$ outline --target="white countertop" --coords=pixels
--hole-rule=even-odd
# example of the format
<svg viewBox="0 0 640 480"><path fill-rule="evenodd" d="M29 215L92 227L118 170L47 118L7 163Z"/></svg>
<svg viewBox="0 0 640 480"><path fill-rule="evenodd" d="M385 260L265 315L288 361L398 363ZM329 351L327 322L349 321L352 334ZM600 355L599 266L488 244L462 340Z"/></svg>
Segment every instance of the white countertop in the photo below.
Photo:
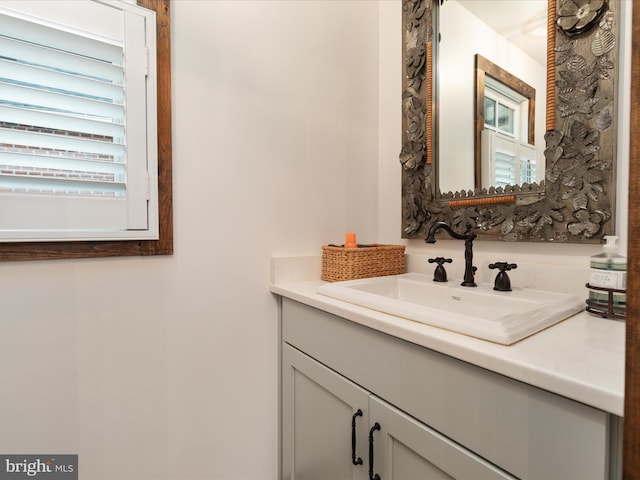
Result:
<svg viewBox="0 0 640 480"><path fill-rule="evenodd" d="M326 282L319 280L293 280L288 278L283 281L272 281L271 292L336 315L357 323L396 337L575 400L619 416L623 416L624 396L624 367L625 323L599 318L582 312L511 346L504 346L372 310L315 293L316 289Z"/></svg>

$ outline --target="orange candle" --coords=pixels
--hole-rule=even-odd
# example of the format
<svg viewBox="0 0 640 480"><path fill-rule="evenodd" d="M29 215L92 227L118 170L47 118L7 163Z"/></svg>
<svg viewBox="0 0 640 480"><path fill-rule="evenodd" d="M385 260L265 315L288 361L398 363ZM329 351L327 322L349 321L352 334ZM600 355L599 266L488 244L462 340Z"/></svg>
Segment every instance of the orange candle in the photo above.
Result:
<svg viewBox="0 0 640 480"><path fill-rule="evenodd" d="M348 232L346 235L345 248L357 248L356 238L356 234L353 232Z"/></svg>

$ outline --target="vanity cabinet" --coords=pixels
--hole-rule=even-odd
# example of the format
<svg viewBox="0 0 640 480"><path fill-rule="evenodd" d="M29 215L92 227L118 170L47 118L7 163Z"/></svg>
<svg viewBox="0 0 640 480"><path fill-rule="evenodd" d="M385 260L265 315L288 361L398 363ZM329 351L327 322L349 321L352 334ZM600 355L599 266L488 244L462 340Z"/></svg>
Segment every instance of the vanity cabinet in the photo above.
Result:
<svg viewBox="0 0 640 480"><path fill-rule="evenodd" d="M370 448L373 455L373 474L384 480L456 478L589 479L615 478L617 469L617 455L610 454L617 448L618 435L613 435L619 419L602 411L430 350L283 297L282 307L282 475L285 480L370 479Z"/></svg>
<svg viewBox="0 0 640 480"><path fill-rule="evenodd" d="M283 479L343 479L364 480L369 478L369 472L383 479L404 480L458 478L513 479L510 476L374 395L285 343L283 347L283 422Z"/></svg>

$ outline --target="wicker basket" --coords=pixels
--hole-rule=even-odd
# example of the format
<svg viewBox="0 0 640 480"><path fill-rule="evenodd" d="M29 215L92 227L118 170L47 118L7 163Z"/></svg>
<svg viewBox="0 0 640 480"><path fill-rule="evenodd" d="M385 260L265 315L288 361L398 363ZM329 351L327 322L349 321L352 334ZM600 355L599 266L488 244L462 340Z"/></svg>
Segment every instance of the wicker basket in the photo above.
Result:
<svg viewBox="0 0 640 480"><path fill-rule="evenodd" d="M322 260L322 280L331 282L364 278L401 274L405 272L405 266L404 245L386 245L372 244L362 248L346 248L334 246L322 246L323 253Z"/></svg>

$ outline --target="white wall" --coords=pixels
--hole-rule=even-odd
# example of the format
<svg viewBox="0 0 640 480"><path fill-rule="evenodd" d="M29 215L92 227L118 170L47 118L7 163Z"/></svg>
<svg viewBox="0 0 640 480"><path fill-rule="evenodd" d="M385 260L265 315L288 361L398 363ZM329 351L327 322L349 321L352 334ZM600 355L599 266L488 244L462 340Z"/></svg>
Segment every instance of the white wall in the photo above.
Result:
<svg viewBox="0 0 640 480"><path fill-rule="evenodd" d="M176 252L172 257L0 263L0 453L79 453L81 479L276 479L277 470L277 314L275 298L268 292L270 255L320 252L321 244L342 241L346 230L358 231L360 241L375 242L377 233L378 39L378 4L374 1L172 1L174 227Z"/></svg>

